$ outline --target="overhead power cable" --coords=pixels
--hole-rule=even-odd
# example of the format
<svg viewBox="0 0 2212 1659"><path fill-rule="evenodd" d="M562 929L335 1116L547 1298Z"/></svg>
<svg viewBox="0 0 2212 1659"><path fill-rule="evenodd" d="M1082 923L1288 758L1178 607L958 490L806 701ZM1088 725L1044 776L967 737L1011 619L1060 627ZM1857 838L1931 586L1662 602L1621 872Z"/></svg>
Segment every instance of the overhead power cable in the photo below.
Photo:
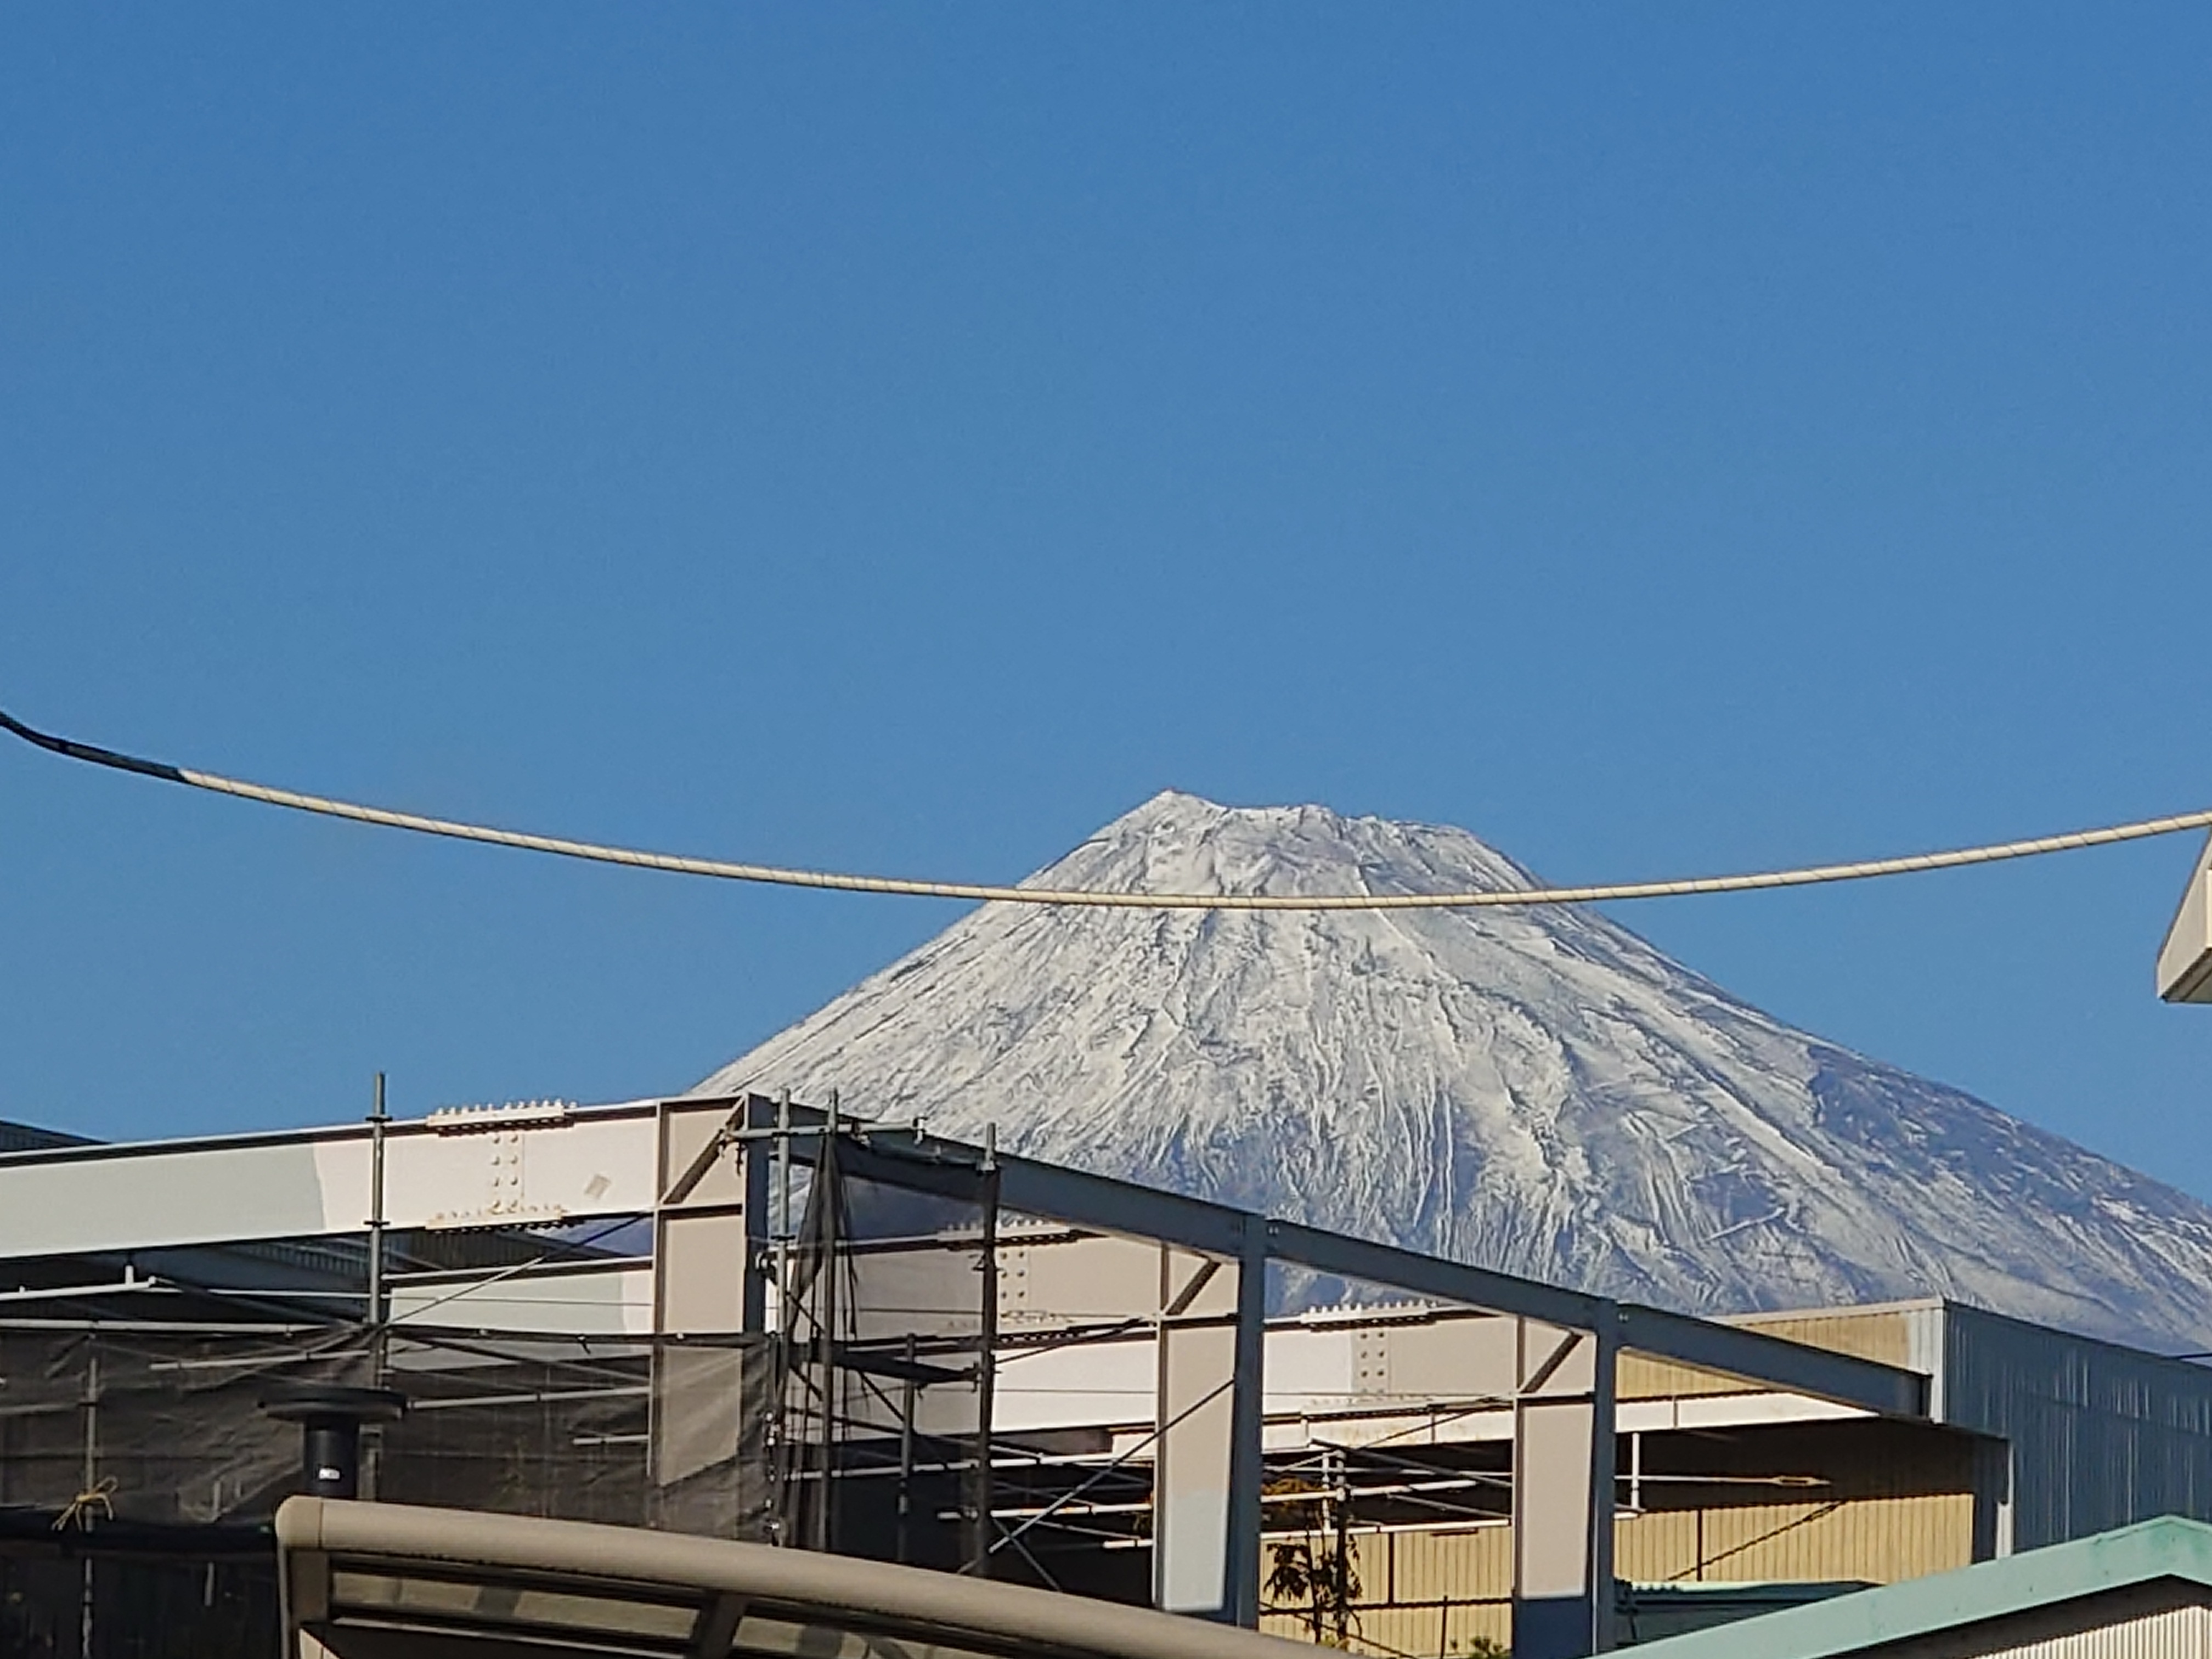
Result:
<svg viewBox="0 0 2212 1659"><path fill-rule="evenodd" d="M810 870L690 857L527 833L395 811L258 784L137 757L39 732L0 711L0 726L43 750L94 765L286 808L384 827L609 864L763 884L1027 905L1161 910L1320 912L1445 909L1588 903L1790 888L1957 868L2148 839L2212 826L2212 809L2053 836L1893 858L1722 876L1577 886L1423 893L1274 894L1164 893L949 882Z"/></svg>

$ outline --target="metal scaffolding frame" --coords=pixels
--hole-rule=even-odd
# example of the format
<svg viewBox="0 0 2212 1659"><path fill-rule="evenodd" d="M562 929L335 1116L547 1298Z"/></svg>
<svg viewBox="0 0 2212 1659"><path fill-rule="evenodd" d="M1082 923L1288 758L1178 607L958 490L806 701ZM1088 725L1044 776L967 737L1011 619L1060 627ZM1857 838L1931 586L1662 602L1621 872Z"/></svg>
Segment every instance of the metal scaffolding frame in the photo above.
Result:
<svg viewBox="0 0 2212 1659"><path fill-rule="evenodd" d="M395 1121L379 1110L359 1127L135 1146L44 1146L0 1155L0 1261L40 1264L16 1294L43 1330L76 1321L111 1332L166 1310L229 1331L349 1332L363 1338L371 1382L394 1380L409 1343L509 1361L524 1339L581 1344L578 1385L642 1390L644 1423L616 1437L636 1444L663 1524L710 1529L736 1525L726 1472L757 1428L762 1531L776 1540L1056 1583L1075 1571L1086 1589L1248 1626L1261 1613L1263 1540L1359 1526L1511 1525L1516 1651L1524 1659L1571 1659L1610 1645L1616 1363L1627 1350L1883 1417L1926 1420L1928 1379L1917 1373L1135 1186L826 1108L746 1095L575 1108L550 1102ZM1391 1336L1395 1363L1436 1379L1425 1407L1431 1443L1266 1446L1268 1344L1328 1335L1283 1323L1282 1283L1297 1274L1421 1304ZM1075 1363L1126 1379L1121 1429L1084 1435L1018 1420L1021 1379ZM1437 1425L1488 1413L1508 1425L1492 1449L1442 1443ZM707 1479L723 1482L705 1509L675 1502ZM610 1379L592 1346L626 1356Z"/></svg>
<svg viewBox="0 0 2212 1659"><path fill-rule="evenodd" d="M988 1572L995 1558L1023 1546L1043 1527L1087 1535L1104 1548L1152 1547L1158 1604L1249 1625L1259 1613L1266 1510L1322 1511L1334 1528L1380 1506L1468 1523L1509 1521L1515 1531L1515 1650L1530 1659L1566 1659L1609 1645L1616 1361L1627 1349L1885 1416L1925 1419L1927 1380L1917 1374L1651 1308L1634 1306L1002 1153L901 1126L861 1121L781 1101L764 1136L785 1188L797 1170L810 1188L807 1243L797 1251L778 1243L778 1261L813 1261L843 1252L844 1273L781 1281L777 1305L793 1309L792 1345L816 1370L793 1419L827 1443L873 1437L897 1445L902 1500L916 1446L915 1395L924 1387L968 1386L979 1399L965 1453L937 1461L968 1477L962 1571ZM1316 1491L1267 1493L1269 1477L1292 1483L1313 1473L1311 1457L1268 1464L1261 1442L1269 1269L1287 1267L1494 1316L1488 1336L1511 1340L1482 1388L1459 1391L1513 1417L1510 1465L1502 1470L1372 1448L1324 1448ZM999 1329L998 1255L1007 1218L1030 1251L1111 1240L1158 1249L1163 1267L1158 1299L1089 1322L1071 1315L1042 1338L1058 1344L1114 1341L1140 1328L1158 1346L1160 1393L1152 1430L1118 1452L1065 1458L1060 1490L1030 1504L993 1504L996 1471L1043 1467L1037 1449L1000 1431L991 1418L990 1382L1039 1335ZM847 1329L886 1261L956 1244L975 1253L975 1328L958 1334ZM854 1182L977 1206L973 1232L872 1240L838 1236L849 1219L835 1194ZM896 1418L830 1407L838 1370L901 1384ZM838 1482L879 1478L863 1457L847 1466L817 1447L818 1515L827 1515ZM1178 1443L1200 1455L1200 1475L1185 1479ZM1139 1491L1132 1466L1150 1459L1152 1491ZM817 1517L810 1542L830 1541L829 1521Z"/></svg>

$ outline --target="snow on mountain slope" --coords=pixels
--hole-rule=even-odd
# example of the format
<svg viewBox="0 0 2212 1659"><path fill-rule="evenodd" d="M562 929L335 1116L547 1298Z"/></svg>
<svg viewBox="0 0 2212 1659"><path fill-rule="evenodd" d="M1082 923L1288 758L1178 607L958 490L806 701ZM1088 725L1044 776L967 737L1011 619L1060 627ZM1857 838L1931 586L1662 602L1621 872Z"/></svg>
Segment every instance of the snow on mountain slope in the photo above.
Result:
<svg viewBox="0 0 2212 1659"><path fill-rule="evenodd" d="M1703 1312L1938 1294L2146 1346L2212 1346L2212 1208L1954 1091L1831 1045L1768 1018L1596 913L1563 908L1328 915L1070 910L988 906L714 1075L701 1091L787 1089L814 1103L837 1089L848 1110L975 1139L991 1121L1006 1149L1607 1294ZM1036 884L1163 891L1389 892L1528 886L1528 872L1462 830L1341 817L1317 806L1237 810L1171 792L1144 804L1032 878Z"/></svg>

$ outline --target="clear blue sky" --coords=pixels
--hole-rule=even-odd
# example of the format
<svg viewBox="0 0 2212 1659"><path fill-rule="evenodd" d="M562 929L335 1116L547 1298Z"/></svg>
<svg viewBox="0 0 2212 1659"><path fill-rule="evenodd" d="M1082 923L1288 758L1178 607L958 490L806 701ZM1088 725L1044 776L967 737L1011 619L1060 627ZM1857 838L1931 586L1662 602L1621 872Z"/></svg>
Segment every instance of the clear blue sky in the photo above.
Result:
<svg viewBox="0 0 2212 1659"><path fill-rule="evenodd" d="M78 736L246 776L509 823L732 856L999 879L1023 874L1161 787L1462 823L1559 880L1674 874L1920 848L2211 805L2212 12L2200 7L558 7L11 8L0 25L0 707ZM0 1115L119 1136L322 1121L359 1112L380 1066L399 1109L530 1095L611 1098L682 1087L951 920L952 907L693 884L377 834L103 775L0 749ZM1621 918L1752 1000L2212 1196L2212 1012L2158 1006L2149 966L2194 848L2178 842L1877 887L1624 908Z"/></svg>

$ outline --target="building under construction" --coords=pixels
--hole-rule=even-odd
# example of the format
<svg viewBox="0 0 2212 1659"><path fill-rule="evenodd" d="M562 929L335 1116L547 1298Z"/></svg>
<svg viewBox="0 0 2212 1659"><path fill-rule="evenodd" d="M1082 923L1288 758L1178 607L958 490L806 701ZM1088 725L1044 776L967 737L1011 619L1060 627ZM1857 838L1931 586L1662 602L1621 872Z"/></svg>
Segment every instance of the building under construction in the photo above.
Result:
<svg viewBox="0 0 2212 1659"><path fill-rule="evenodd" d="M2212 1373L1938 1301L1709 1322L1498 1274L805 1106L748 1097L470 1109L290 1133L115 1146L10 1129L0 1141L0 1651L70 1659L276 1651L273 1510L299 1491L668 1529L915 1564L1248 1625L1387 1656L1515 1652L1559 1659L2172 1513L2212 1518Z"/></svg>

